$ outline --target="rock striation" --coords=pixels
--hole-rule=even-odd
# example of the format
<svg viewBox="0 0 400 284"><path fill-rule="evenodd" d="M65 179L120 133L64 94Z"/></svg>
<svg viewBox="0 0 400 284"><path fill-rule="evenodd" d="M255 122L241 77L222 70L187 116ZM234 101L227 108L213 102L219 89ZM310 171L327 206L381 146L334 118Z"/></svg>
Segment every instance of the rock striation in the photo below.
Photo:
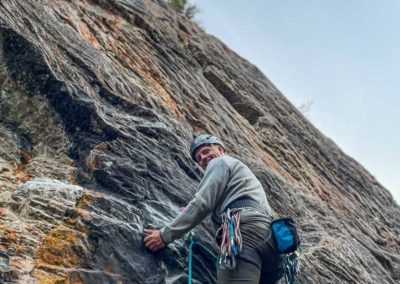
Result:
<svg viewBox="0 0 400 284"><path fill-rule="evenodd" d="M356 161L344 153L308 121L257 68L183 16L177 14L162 1L126 0L39 0L35 1L1 0L0 8L0 283L187 283L186 248L184 240L177 241L155 256L144 248L142 240L144 227L159 228L177 214L178 209L191 200L203 173L189 157L188 144L196 133L209 132L222 138L230 153L248 164L263 184L270 203L276 214L292 215L298 222L302 240L302 269L298 283L400 283L400 209L388 191ZM213 283L215 279L213 260L200 251L195 251L194 283ZM213 248L213 238L207 220L194 231L202 241Z"/></svg>

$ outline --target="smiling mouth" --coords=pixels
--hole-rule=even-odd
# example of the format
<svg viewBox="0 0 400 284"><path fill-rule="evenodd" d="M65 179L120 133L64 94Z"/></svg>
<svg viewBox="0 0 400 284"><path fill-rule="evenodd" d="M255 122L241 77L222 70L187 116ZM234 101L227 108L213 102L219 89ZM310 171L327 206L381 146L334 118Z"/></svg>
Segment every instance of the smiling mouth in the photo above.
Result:
<svg viewBox="0 0 400 284"><path fill-rule="evenodd" d="M210 156L212 157L207 158L206 163L207 164L214 158L216 157L214 156Z"/></svg>

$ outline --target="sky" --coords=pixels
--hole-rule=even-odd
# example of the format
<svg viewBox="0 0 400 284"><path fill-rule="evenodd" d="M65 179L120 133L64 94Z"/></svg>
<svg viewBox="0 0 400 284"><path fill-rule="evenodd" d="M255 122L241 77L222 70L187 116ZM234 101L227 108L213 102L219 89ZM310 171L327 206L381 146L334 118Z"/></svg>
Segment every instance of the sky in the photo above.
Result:
<svg viewBox="0 0 400 284"><path fill-rule="evenodd" d="M314 0L251 0L247 1L231 0L191 0L200 10L195 19L208 33L217 37L237 53L257 66L296 107L309 104L310 108L304 112L308 118L320 131L333 140L347 154L359 162L390 192L400 205L400 30L400 1L396 0L377 1L373 0L338 0L334 1Z"/></svg>

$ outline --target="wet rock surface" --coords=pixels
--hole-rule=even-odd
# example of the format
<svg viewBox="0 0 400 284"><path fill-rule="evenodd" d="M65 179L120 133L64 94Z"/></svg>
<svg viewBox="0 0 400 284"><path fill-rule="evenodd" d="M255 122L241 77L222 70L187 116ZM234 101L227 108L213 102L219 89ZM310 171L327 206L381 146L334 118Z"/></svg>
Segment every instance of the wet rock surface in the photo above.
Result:
<svg viewBox="0 0 400 284"><path fill-rule="evenodd" d="M400 279L400 210L390 194L358 163L341 151L333 142L318 131L278 90L258 69L184 17L176 14L162 1L119 0L57 1L29 1L1 0L0 8L0 283L187 283L186 255L187 247L183 240L177 241L155 256L143 247L143 227L158 228L173 218L192 197L203 173L190 158L187 145L198 132L210 132L222 138L230 154L238 157L252 169L263 184L272 208L276 213L292 215L298 221L302 240L303 263L299 283L398 283ZM195 251L194 283L213 283L215 279L213 261L201 251ZM196 235L212 248L213 238L207 220L194 230Z"/></svg>

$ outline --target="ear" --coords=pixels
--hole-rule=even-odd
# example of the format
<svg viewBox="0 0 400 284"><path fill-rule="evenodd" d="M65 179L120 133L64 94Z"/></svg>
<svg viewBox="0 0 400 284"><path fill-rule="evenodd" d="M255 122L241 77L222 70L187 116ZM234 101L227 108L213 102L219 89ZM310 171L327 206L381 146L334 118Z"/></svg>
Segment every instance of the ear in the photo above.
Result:
<svg viewBox="0 0 400 284"><path fill-rule="evenodd" d="M225 149L221 146L219 144L218 149L220 153L225 153Z"/></svg>

